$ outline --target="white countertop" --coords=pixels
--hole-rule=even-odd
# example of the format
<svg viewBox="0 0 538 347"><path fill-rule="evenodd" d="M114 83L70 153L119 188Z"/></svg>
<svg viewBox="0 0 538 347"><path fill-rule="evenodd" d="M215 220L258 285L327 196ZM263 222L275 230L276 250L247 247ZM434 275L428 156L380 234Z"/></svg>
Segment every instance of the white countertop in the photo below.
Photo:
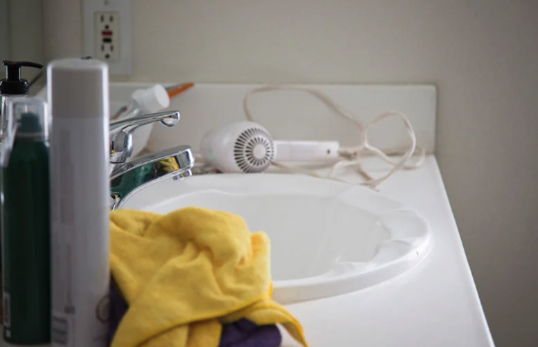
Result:
<svg viewBox="0 0 538 347"><path fill-rule="evenodd" d="M309 343L313 347L354 347L358 346L377 347L473 347L494 346L477 292L435 157L429 155L424 166L417 170L400 171L381 185L380 192L416 209L428 220L433 236L433 247L431 253L415 268L396 278L354 293L286 306L302 323ZM346 176L350 180L360 181L358 177Z"/></svg>
<svg viewBox="0 0 538 347"><path fill-rule="evenodd" d="M433 239L433 250L417 267L396 278L354 293L286 306L302 323L311 347L473 347L494 346L476 290L435 157L429 156L424 166L417 170L399 172L381 185L380 192L417 210L430 223ZM388 109L395 109L408 115L417 134L418 143L430 153L435 153L436 89L432 86L403 86L315 85L310 87L325 93L338 104L356 114L359 119L366 121ZM228 123L245 119L242 107L245 94L257 85L229 85L197 84L194 89L172 101L170 108L182 110L181 124L173 129L155 127L147 146L152 151L182 144L191 144L196 152L203 135L209 130ZM256 114L255 119L267 128L277 139L313 140L340 140L343 145L356 143L357 130L307 94L288 91L254 97L251 106ZM383 148L394 148L408 145L408 139L397 121L380 127L373 143ZM134 90L150 86L146 84L111 84L111 101L126 101ZM343 178L358 182L362 179L354 174ZM369 160L364 167L371 173L372 164Z"/></svg>
<svg viewBox="0 0 538 347"><path fill-rule="evenodd" d="M435 157L429 155L424 166L417 170L399 172L381 185L380 192L415 209L425 217L430 225L433 238L433 248L429 255L415 268L397 277L382 283L353 293L285 306L302 324L311 347L476 347L494 346L483 312L441 176ZM359 182L361 178L350 175L344 177L349 180ZM294 342L284 346L296 346ZM7 345L1 340L0 346Z"/></svg>

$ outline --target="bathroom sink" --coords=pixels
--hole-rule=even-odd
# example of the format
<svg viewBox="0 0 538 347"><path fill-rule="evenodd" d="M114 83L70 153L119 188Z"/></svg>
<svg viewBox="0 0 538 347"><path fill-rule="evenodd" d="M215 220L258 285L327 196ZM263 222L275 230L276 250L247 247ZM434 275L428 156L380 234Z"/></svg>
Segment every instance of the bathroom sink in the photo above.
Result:
<svg viewBox="0 0 538 347"><path fill-rule="evenodd" d="M326 297L356 291L386 281L411 269L428 255L431 246L430 233L427 223L418 213L389 198L365 188L338 182L296 175L274 174L223 174L195 176L183 181L166 180L143 189L126 200L122 208L143 210L164 214L183 207L194 206L227 211L243 216L251 231L266 231L271 241L271 270L274 283L274 299L282 304Z"/></svg>

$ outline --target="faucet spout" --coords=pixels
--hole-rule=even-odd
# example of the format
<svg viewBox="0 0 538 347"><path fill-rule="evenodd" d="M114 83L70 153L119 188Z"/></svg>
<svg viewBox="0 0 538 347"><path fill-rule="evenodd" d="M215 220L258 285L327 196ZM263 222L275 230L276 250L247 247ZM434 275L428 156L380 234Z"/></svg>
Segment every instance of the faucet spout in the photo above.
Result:
<svg viewBox="0 0 538 347"><path fill-rule="evenodd" d="M168 178L181 179L191 176L191 170L194 164L194 157L190 146L179 146L145 155L127 163L116 164L110 176L111 192L111 210L119 208L127 198L141 189Z"/></svg>
<svg viewBox="0 0 538 347"><path fill-rule="evenodd" d="M191 170L194 164L194 157L190 146L177 146L142 156L130 161L126 161L132 156L133 142L133 134L137 128L153 123L159 122L166 127L174 127L180 120L180 111L168 111L144 115L110 123L110 163L109 170L110 174L111 196L110 209L115 209L120 207L127 198L141 189L167 178L181 179L191 176Z"/></svg>
<svg viewBox="0 0 538 347"><path fill-rule="evenodd" d="M160 122L163 126L170 127L174 127L180 121L180 115L179 111L168 111L144 115L124 120L117 121L110 123L110 164L118 164L125 163L127 159L131 156L133 148L133 134L137 128L153 123ZM111 166L111 170L113 170L115 166Z"/></svg>

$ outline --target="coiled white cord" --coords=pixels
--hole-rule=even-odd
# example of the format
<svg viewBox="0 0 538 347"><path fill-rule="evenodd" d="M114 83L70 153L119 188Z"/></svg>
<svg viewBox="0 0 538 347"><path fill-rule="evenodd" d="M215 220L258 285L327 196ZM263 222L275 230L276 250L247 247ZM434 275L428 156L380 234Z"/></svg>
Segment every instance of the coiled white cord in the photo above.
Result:
<svg viewBox="0 0 538 347"><path fill-rule="evenodd" d="M359 184L375 189L379 184L387 179L400 169L415 169L419 167L424 163L425 157L425 149L416 145L416 135L409 119L402 113L395 111L387 111L379 115L371 121L365 124L361 122L351 113L338 104L329 97L321 92L317 90L305 87L295 86L269 85L250 90L245 96L243 102L243 107L246 118L250 121L254 121L248 102L250 96L256 93L276 91L277 90L292 90L305 92L319 99L328 107L334 111L339 115L354 123L357 127L359 132L359 144L355 146L342 148L339 151L340 160L334 164L328 176L321 175L313 171L302 168L294 167L282 163L272 162L273 166L274 165L295 173L300 173L320 178L327 178L339 181L347 182L335 176L336 172L341 168L353 166L357 167L359 172L366 180L366 181ZM403 121L412 144L405 150L398 150L384 151L370 144L368 137L368 131L375 125L381 121L394 115ZM391 170L380 177L374 178L364 171L361 164L363 156L372 154L380 158L392 166ZM395 155L403 155L398 161L389 157ZM416 151L418 159L411 162L411 157L415 155Z"/></svg>

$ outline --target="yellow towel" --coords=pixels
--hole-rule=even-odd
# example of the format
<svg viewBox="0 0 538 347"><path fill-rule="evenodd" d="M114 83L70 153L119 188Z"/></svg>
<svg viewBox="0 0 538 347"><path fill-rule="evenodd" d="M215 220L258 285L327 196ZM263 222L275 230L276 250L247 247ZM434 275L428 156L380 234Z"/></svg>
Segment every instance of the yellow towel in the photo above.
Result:
<svg viewBox="0 0 538 347"><path fill-rule="evenodd" d="M243 219L233 214L198 208L185 208L163 216L146 212L126 210L119 210L111 212L111 271L130 307L120 324L112 343L112 347L142 346L147 347L217 347L220 339L221 323L228 323L245 318L259 325L281 323L297 341L307 347L301 325L290 313L270 299L271 293L269 238L262 232L250 233Z"/></svg>

